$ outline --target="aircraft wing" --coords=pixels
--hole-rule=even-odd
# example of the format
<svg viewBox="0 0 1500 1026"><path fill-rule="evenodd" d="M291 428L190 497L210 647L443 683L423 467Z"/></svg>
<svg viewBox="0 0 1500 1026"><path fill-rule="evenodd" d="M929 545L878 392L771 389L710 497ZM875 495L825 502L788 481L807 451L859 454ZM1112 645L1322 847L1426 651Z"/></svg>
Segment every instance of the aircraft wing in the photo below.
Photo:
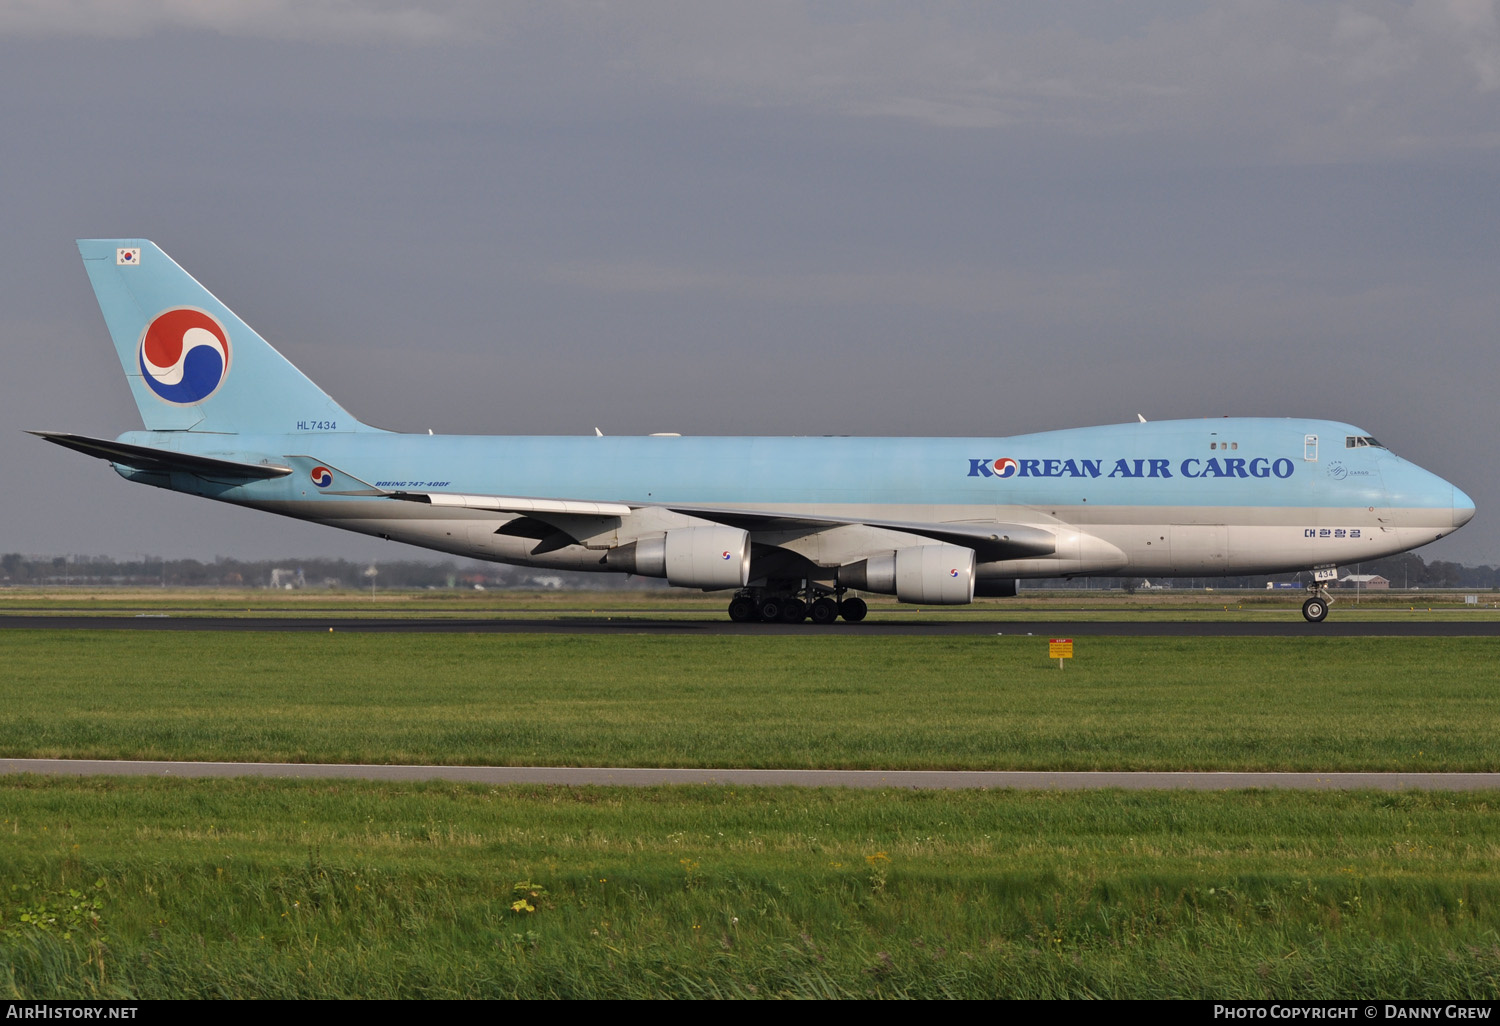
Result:
<svg viewBox="0 0 1500 1026"><path fill-rule="evenodd" d="M1047 556L1056 552L1056 535L1048 529L1030 525L994 522L928 522L854 518L694 506L666 505L666 509L752 532L791 531L854 525L878 528L911 534L974 549L982 561Z"/></svg>
<svg viewBox="0 0 1500 1026"><path fill-rule="evenodd" d="M543 515L547 514L581 516L622 517L628 515L635 507L626 504L578 500L519 497L489 496L453 493L424 493L400 491L389 493L390 498L406 501L425 503L436 506L457 507L486 511L530 515Z"/></svg>
<svg viewBox="0 0 1500 1026"><path fill-rule="evenodd" d="M43 431L28 431L30 433L61 446L123 466L142 471L167 472L177 471L231 478L264 479L283 477L292 473L292 467L267 463L252 463L191 454L74 434Z"/></svg>
<svg viewBox="0 0 1500 1026"><path fill-rule="evenodd" d="M405 501L514 514L535 518L567 531L574 518L626 517L639 510L655 508L737 528L751 533L798 532L810 533L842 526L866 526L896 531L971 548L985 561L1044 556L1056 552L1056 535L1046 528L1022 524L991 522L924 522L871 519L674 504L650 505L547 498L490 496L447 493L392 492L388 497Z"/></svg>

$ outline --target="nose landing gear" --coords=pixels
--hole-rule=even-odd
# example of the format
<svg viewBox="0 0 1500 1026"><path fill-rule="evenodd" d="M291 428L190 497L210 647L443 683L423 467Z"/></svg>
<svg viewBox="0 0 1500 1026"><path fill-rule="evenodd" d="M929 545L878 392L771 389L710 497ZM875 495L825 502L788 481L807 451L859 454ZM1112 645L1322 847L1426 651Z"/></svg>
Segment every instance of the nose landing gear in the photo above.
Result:
<svg viewBox="0 0 1500 1026"><path fill-rule="evenodd" d="M1327 589L1327 583L1337 579L1337 569L1333 567L1321 567L1313 570L1310 582L1306 585L1309 596L1303 604L1302 611L1304 618L1311 623L1320 623L1327 617L1329 608L1333 600Z"/></svg>
<svg viewBox="0 0 1500 1026"><path fill-rule="evenodd" d="M1323 589L1319 588L1318 594L1308 598L1304 603L1302 607L1303 616L1308 622L1315 623L1321 622L1327 617L1330 600Z"/></svg>

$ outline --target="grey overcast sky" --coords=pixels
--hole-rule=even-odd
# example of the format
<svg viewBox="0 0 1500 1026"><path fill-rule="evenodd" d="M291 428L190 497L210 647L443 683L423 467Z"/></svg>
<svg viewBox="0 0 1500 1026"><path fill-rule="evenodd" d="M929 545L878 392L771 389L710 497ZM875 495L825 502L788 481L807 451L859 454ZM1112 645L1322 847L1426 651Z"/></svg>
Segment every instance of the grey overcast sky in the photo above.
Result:
<svg viewBox="0 0 1500 1026"><path fill-rule="evenodd" d="M401 0L0 0L0 331L7 369L0 377L0 552L411 559L415 550L127 484L102 464L24 435L26 427L113 435L140 425L72 242L76 237L143 236L154 240L356 415L386 428L471 433L592 433L998 435L1135 419L1319 415L1350 421L1470 492L1480 508L1474 523L1424 556L1500 564L1500 406L1494 399L1500 348L1500 17L1495 0L960 3L922 2L418 2Z"/></svg>

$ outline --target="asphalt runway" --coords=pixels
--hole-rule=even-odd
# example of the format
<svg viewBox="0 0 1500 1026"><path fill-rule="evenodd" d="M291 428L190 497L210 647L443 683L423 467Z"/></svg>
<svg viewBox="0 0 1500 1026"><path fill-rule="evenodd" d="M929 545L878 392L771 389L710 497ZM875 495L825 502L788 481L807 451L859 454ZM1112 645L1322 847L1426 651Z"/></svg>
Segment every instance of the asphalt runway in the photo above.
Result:
<svg viewBox="0 0 1500 1026"><path fill-rule="evenodd" d="M552 767L491 767L27 759L0 759L0 774L36 774L56 776L114 775L195 778L252 777L311 779L351 779L412 782L434 780L501 785L512 784L579 786L648 786L681 784L914 789L999 789L1064 791L1101 789L1215 791L1261 789L1420 791L1467 791L1500 789L1500 773L1116 772L803 770Z"/></svg>
<svg viewBox="0 0 1500 1026"><path fill-rule="evenodd" d="M1336 611L1322 624L1308 624L1295 610L1279 621L1114 621L924 620L912 613L877 616L858 624L840 623L826 627L803 624L737 623L707 615L702 619L654 619L643 615L535 618L478 618L450 619L431 617L360 618L329 616L242 617L160 614L132 616L70 615L0 615L0 629L59 630L226 631L400 633L528 633L584 635L643 634L675 636L939 636L1014 635L1052 637L1124 636L1129 637L1500 637L1500 620L1402 621L1338 620Z"/></svg>

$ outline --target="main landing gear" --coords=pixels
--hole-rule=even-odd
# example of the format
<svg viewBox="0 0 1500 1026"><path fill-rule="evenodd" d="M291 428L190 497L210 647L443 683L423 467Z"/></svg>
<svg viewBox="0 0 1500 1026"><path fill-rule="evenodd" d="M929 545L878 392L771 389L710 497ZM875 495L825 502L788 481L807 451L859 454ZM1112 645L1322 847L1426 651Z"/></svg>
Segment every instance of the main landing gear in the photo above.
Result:
<svg viewBox="0 0 1500 1026"><path fill-rule="evenodd" d="M851 624L863 620L868 612L867 604L858 597L843 598L844 588L829 592L817 588L792 586L787 588L765 587L746 588L735 594L728 607L729 617L736 622L766 622L799 623L809 620L818 625L832 624L840 617Z"/></svg>

